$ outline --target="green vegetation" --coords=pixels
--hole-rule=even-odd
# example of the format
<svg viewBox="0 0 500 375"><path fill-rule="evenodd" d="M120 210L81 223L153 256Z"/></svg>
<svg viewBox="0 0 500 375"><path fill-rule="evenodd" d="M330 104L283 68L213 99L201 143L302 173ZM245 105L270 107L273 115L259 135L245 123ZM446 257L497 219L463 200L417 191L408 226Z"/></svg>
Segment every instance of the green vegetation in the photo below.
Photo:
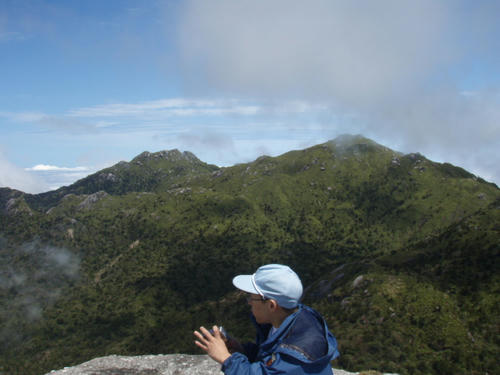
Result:
<svg viewBox="0 0 500 375"><path fill-rule="evenodd" d="M410 374L494 373L499 354L499 264L500 189L450 164L435 163L418 154L402 155L359 136L346 136L305 150L293 151L277 157L262 157L251 163L222 168L205 164L191 154L175 151L142 154L129 163L123 162L56 191L33 196L8 189L0 189L0 374L39 374L108 354L196 353L191 331L203 324L223 324L233 336L251 340L253 331L247 318L248 307L230 283L234 274L251 272L264 263L276 262L288 264L298 272L307 288L304 301L323 313L339 342L341 355L336 365L351 370L373 369Z"/></svg>

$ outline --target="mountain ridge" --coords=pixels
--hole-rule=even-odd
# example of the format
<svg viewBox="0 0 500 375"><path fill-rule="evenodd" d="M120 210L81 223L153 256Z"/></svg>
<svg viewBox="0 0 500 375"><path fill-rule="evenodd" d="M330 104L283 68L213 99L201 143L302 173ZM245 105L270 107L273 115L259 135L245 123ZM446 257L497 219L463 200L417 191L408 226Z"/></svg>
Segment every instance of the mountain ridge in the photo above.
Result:
<svg viewBox="0 0 500 375"><path fill-rule="evenodd" d="M185 179L193 175L211 172L219 168L200 161L195 155L188 151L182 153L176 149L152 153L145 151L135 157L129 162L122 161L108 168L103 169L80 180L68 186L62 187L56 190L39 194L26 195L28 203L40 209L47 209L56 204L67 194L92 194L102 190L110 194L124 194L131 191L152 191L181 183Z"/></svg>
<svg viewBox="0 0 500 375"><path fill-rule="evenodd" d="M160 161L167 161L177 163L175 172L176 178L186 169L185 162L190 163L194 167L201 167L211 172L226 168L231 168L240 165L249 165L264 159L271 158L270 156L262 155L253 162L236 164L229 167L218 167L212 164L208 164L198 159L194 153L187 151L182 152L176 149L153 152L144 151L133 158L130 162L122 161L83 178L68 186L64 186L52 191L36 194L23 193L31 203L36 201L36 197L42 200L46 197L51 197L47 200L54 201L54 196L61 197L67 194L91 194L101 190L111 193L123 194L129 191L142 191L117 188L110 184L104 188L96 180L101 180L101 184L107 181L116 183L118 179L115 173L122 173L134 164L142 167L153 168L151 161L156 165ZM371 150L381 150L393 153L392 163L398 166L400 157L416 160L428 160L419 153L404 154L390 149L360 135L343 134L322 144L308 148L332 146L341 158L345 153L354 155ZM450 177L457 177L470 178L491 184L496 187L494 183L485 181L460 167L455 166L446 162L441 164L433 162L440 165L449 173ZM169 164L157 166L158 171L173 166ZM0 190L20 191L3 186ZM306 150L290 151L275 158L292 153ZM197 170L193 168L190 172L203 172L203 170ZM138 187L136 184L132 184L132 188Z"/></svg>

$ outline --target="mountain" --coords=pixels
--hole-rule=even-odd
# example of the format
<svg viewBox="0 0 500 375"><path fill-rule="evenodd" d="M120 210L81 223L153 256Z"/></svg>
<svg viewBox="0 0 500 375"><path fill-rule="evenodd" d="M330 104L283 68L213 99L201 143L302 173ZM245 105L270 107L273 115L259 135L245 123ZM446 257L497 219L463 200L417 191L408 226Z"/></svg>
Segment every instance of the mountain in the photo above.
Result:
<svg viewBox="0 0 500 375"><path fill-rule="evenodd" d="M46 209L58 203L61 198L69 194L91 194L100 191L104 191L110 194L122 194L135 191L155 191L177 186L192 177L212 172L219 167L203 163L193 154L187 151L181 152L175 149L168 151L162 151L153 153L143 152L130 162L123 161L111 167L107 168L80 180L68 187L63 187L57 190L36 195L28 195L26 199L30 205L38 209Z"/></svg>
<svg viewBox="0 0 500 375"><path fill-rule="evenodd" d="M0 353L0 374L36 374L110 354L195 353L191 331L203 324L222 323L234 337L251 340L253 330L246 318L249 309L230 283L234 274L251 272L262 264L274 262L288 264L297 271L307 289L303 300L323 313L339 342L341 354L337 365L352 371L371 368L404 374L493 373L500 353L497 339L499 291L498 270L500 191L496 185L483 181L459 167L434 162L417 153L404 155L360 136L345 136L307 149L291 151L277 157L262 156L253 162L220 168L203 163L192 154L175 150L142 154L128 163L123 162L54 192L32 195L9 189L0 189L0 317L2 321Z"/></svg>

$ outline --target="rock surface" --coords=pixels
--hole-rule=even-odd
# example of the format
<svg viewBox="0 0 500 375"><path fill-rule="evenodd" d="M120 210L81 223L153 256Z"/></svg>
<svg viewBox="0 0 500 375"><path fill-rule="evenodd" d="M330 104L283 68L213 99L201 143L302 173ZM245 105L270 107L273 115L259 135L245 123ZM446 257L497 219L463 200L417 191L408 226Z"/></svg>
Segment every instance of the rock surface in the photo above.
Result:
<svg viewBox="0 0 500 375"><path fill-rule="evenodd" d="M113 355L94 359L74 367L67 367L63 369L55 371L51 371L49 375L196 375L200 374L213 375L220 375L220 365L205 355L194 355L172 354L170 355L119 356Z"/></svg>
<svg viewBox="0 0 500 375"><path fill-rule="evenodd" d="M88 210L89 209L97 202L108 195L109 194L104 191L99 191L97 192L89 195L79 204L78 208L80 209L84 209Z"/></svg>
<svg viewBox="0 0 500 375"><path fill-rule="evenodd" d="M196 355L171 354L167 355L122 356L115 355L93 359L77 366L52 371L45 375L153 375L221 375L220 365L205 355ZM334 375L355 375L359 373L353 373L338 369L334 369Z"/></svg>

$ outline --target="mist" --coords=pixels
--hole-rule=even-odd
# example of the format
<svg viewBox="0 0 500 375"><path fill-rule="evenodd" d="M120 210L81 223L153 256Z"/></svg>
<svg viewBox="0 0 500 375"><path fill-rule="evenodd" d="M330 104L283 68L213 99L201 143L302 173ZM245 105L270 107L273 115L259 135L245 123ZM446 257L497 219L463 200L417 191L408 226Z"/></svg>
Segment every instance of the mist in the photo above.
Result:
<svg viewBox="0 0 500 375"><path fill-rule="evenodd" d="M29 193L37 193L44 190L48 190L48 185L43 181L11 163L5 158L1 150L0 151L0 187L7 187Z"/></svg>
<svg viewBox="0 0 500 375"><path fill-rule="evenodd" d="M223 0L212 3L194 0L186 3L179 29L178 38L186 89L197 96L226 95L276 103L297 99L313 105L326 105L332 113L332 118L322 120L329 138L347 131L353 134L360 133L399 151L406 152L421 152L433 160L450 162L462 166L491 180L500 181L500 76L497 68L500 64L500 26L495 15L500 14L500 3L480 1L471 6L467 1L383 1L375 2L353 1L238 1ZM331 119L343 117L342 123Z"/></svg>
<svg viewBox="0 0 500 375"><path fill-rule="evenodd" d="M80 276L80 258L67 248L44 245L38 240L27 242L19 246L15 246L0 238L0 317L2 325L0 332L0 342L7 345L13 341L23 339L18 332L24 331L20 328L27 322L33 322L43 318L43 310L55 303L61 296L66 287L77 281Z"/></svg>

